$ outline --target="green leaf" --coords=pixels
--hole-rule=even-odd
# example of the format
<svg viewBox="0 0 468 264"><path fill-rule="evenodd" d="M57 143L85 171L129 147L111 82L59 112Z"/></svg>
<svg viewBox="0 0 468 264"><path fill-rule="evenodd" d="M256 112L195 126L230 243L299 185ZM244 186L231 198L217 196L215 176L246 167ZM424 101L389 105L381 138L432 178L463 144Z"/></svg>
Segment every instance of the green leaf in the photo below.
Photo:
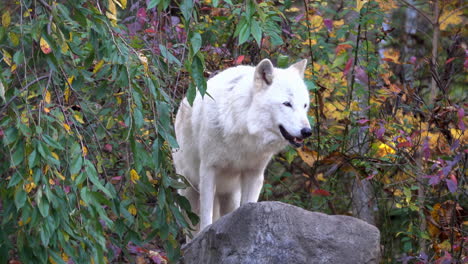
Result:
<svg viewBox="0 0 468 264"><path fill-rule="evenodd" d="M180 61L170 52L168 50L166 47L160 44L159 46L161 53L162 56L167 59L169 63L175 63L179 66L181 66L182 65Z"/></svg>
<svg viewBox="0 0 468 264"><path fill-rule="evenodd" d="M193 56L195 56L198 51L200 50L202 43L202 38L200 34L198 33L194 33L191 39L190 38L191 43L192 51Z"/></svg>
<svg viewBox="0 0 468 264"><path fill-rule="evenodd" d="M12 160L11 167L15 167L19 165L24 159L24 143L21 143L20 145L19 143L17 147L16 145L16 149L12 156Z"/></svg>
<svg viewBox="0 0 468 264"><path fill-rule="evenodd" d="M33 150L29 156L28 158L28 162L29 168L33 168L36 164L38 160L37 157L37 151L35 150Z"/></svg>
<svg viewBox="0 0 468 264"><path fill-rule="evenodd" d="M216 7L218 6L219 2L219 0L213 0L212 3L213 7L217 8Z"/></svg>
<svg viewBox="0 0 468 264"><path fill-rule="evenodd" d="M161 0L151 0L148 5L147 8L147 9L151 9L155 7L159 4Z"/></svg>
<svg viewBox="0 0 468 264"><path fill-rule="evenodd" d="M197 87L201 94L202 95L204 95L206 91L207 86L206 81L204 77L204 72L203 63L199 56L195 56L193 59L191 67L191 75L194 80Z"/></svg>
<svg viewBox="0 0 468 264"><path fill-rule="evenodd" d="M112 198L112 196L108 189L103 185L102 184L99 179L98 176L97 172L92 162L86 159L85 162L85 168L88 178L96 187L104 193L110 198Z"/></svg>
<svg viewBox="0 0 468 264"><path fill-rule="evenodd" d="M256 20L252 20L251 23L251 33L254 38L256 41L259 47L261 46L262 30L260 27L259 23Z"/></svg>
<svg viewBox="0 0 468 264"><path fill-rule="evenodd" d="M48 201L43 195L42 197L42 191L43 190L39 189L38 194L40 193L41 195L37 195L36 198L36 203L38 207L40 213L43 217L47 217L49 214L49 210L50 206Z"/></svg>
<svg viewBox="0 0 468 264"><path fill-rule="evenodd" d="M196 86L191 82L187 91L186 96L187 99L190 105L192 106L196 96Z"/></svg>
<svg viewBox="0 0 468 264"><path fill-rule="evenodd" d="M191 18L194 5L194 1L192 0L182 0L182 2L180 5L180 9L186 21L189 21Z"/></svg>
<svg viewBox="0 0 468 264"><path fill-rule="evenodd" d="M13 174L13 175L11 179L9 181L7 188L9 188L15 186L22 180L23 180L23 178L21 174L17 171Z"/></svg>
<svg viewBox="0 0 468 264"><path fill-rule="evenodd" d="M277 62L277 66L280 68L287 68L289 64L289 56L283 55L279 55L278 58Z"/></svg>
<svg viewBox="0 0 468 264"><path fill-rule="evenodd" d="M24 205L26 201L27 197L27 193L21 188L16 191L14 199L15 203L16 206L18 210L22 208Z"/></svg>
<svg viewBox="0 0 468 264"><path fill-rule="evenodd" d="M76 154L75 158L72 161L70 168L70 175L74 175L79 173L82 167L83 161L83 157L82 159L81 154Z"/></svg>
<svg viewBox="0 0 468 264"><path fill-rule="evenodd" d="M49 135L45 134L43 134L42 137L46 144L47 144L52 147L56 149L63 150L65 149L57 142L51 137Z"/></svg>
<svg viewBox="0 0 468 264"><path fill-rule="evenodd" d="M240 45L247 41L250 35L250 27L248 23L244 20L245 22L243 24L239 25L240 28L239 33L239 37L238 41L239 41L238 45Z"/></svg>

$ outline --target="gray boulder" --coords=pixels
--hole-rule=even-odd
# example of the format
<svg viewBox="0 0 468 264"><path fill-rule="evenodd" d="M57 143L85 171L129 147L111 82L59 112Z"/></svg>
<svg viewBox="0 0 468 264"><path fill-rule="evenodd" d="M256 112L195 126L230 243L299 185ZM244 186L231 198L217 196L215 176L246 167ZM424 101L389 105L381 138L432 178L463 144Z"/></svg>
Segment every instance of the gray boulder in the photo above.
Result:
<svg viewBox="0 0 468 264"><path fill-rule="evenodd" d="M220 219L204 230L183 248L183 257L180 263L191 264L255 264L266 263L270 264L299 263L355 264L379 263L380 243L380 233L377 228L359 219L347 216L337 215L333 216L304 210L297 207L279 202L261 202L247 204Z"/></svg>

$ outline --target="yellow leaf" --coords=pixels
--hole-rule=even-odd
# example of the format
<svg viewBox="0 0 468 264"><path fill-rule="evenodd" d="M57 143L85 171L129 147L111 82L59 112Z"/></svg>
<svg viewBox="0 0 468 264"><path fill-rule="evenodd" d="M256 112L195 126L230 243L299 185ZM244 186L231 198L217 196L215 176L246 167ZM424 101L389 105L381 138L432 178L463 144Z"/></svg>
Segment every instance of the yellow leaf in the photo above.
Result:
<svg viewBox="0 0 468 264"><path fill-rule="evenodd" d="M135 206L133 205L134 204L130 205L128 209L129 213L133 214L131 215L135 215L137 214L137 210Z"/></svg>
<svg viewBox="0 0 468 264"><path fill-rule="evenodd" d="M79 123L84 124L85 123L80 114L74 114L75 121L76 119Z"/></svg>
<svg viewBox="0 0 468 264"><path fill-rule="evenodd" d="M399 59L400 55L399 51L394 49L388 48L390 49L385 49L384 54L385 59L389 59L393 61L395 63L399 63Z"/></svg>
<svg viewBox="0 0 468 264"><path fill-rule="evenodd" d="M86 206L86 203L82 200L80 200L79 203L80 205L85 206Z"/></svg>
<svg viewBox="0 0 468 264"><path fill-rule="evenodd" d="M44 103L50 104L51 102L51 93L48 91L46 91L45 97L44 101L46 102Z"/></svg>
<svg viewBox="0 0 468 264"><path fill-rule="evenodd" d="M291 12L292 13L301 11L300 10L300 9L296 7L292 7L290 8L285 10L285 12Z"/></svg>
<svg viewBox="0 0 468 264"><path fill-rule="evenodd" d="M136 171L137 170L132 169L130 172L130 178L133 183L136 184L136 183L140 178L140 177Z"/></svg>
<svg viewBox="0 0 468 264"><path fill-rule="evenodd" d="M445 31L447 27L452 24L453 25L459 25L463 24L463 9L460 9L454 13L453 10L444 10L439 20L440 22L440 29Z"/></svg>
<svg viewBox="0 0 468 264"><path fill-rule="evenodd" d="M69 47L67 43L65 42L64 41L61 45L61 51L62 53L66 53L69 49Z"/></svg>
<svg viewBox="0 0 468 264"><path fill-rule="evenodd" d="M78 175L79 174L73 174L72 176L71 174L71 179L74 181Z"/></svg>
<svg viewBox="0 0 468 264"><path fill-rule="evenodd" d="M138 54L140 62L142 63L144 67L144 71L147 72L148 72L148 61L147 57L146 57L141 53Z"/></svg>
<svg viewBox="0 0 468 264"><path fill-rule="evenodd" d="M35 187L36 189L36 184L33 182L31 182L29 183L24 186L24 190L28 193L30 193Z"/></svg>
<svg viewBox="0 0 468 264"><path fill-rule="evenodd" d="M11 62L12 57L10 53L4 49L2 49L3 59L8 66L12 66L12 60Z"/></svg>
<svg viewBox="0 0 468 264"><path fill-rule="evenodd" d="M32 9L29 9L23 13L23 17L29 17L31 15Z"/></svg>
<svg viewBox="0 0 468 264"><path fill-rule="evenodd" d="M65 123L62 124L64 128L65 128L67 132L70 132L71 129L69 125Z"/></svg>
<svg viewBox="0 0 468 264"><path fill-rule="evenodd" d="M56 160L60 160L59 157L55 152L51 152L51 154Z"/></svg>
<svg viewBox="0 0 468 264"><path fill-rule="evenodd" d="M317 173L316 179L323 182L326 182L326 178L325 180L323 173L319 173L318 175Z"/></svg>
<svg viewBox="0 0 468 264"><path fill-rule="evenodd" d="M9 32L9 35L8 33L11 43L12 41L13 46L18 46L19 44L19 38L17 34L13 32Z"/></svg>
<svg viewBox="0 0 468 264"><path fill-rule="evenodd" d="M55 185L55 181L53 179L49 179L49 184L51 185Z"/></svg>
<svg viewBox="0 0 468 264"><path fill-rule="evenodd" d="M117 16L117 10L116 6L114 2L114 0L108 0L108 10L110 10L106 12L106 16L111 20L112 20L112 24L114 25L116 24Z"/></svg>
<svg viewBox="0 0 468 264"><path fill-rule="evenodd" d="M53 257L49 256L49 262L52 264L58 264L51 258Z"/></svg>
<svg viewBox="0 0 468 264"><path fill-rule="evenodd" d="M379 157L383 157L387 155L396 153L396 152L393 148L388 145L384 143L382 143L378 146L378 150L376 155Z"/></svg>
<svg viewBox="0 0 468 264"><path fill-rule="evenodd" d="M333 21L333 26L336 28L342 26L344 24L344 20L342 18L341 20L337 20Z"/></svg>
<svg viewBox="0 0 468 264"><path fill-rule="evenodd" d="M61 180L65 180L65 178L63 174L62 174L58 171L55 172L55 173L57 177L61 179Z"/></svg>
<svg viewBox="0 0 468 264"><path fill-rule="evenodd" d="M104 63L104 60L100 60L95 66L93 70L93 73L95 73L99 71L102 67Z"/></svg>
<svg viewBox="0 0 468 264"><path fill-rule="evenodd" d="M10 69L12 73L15 72L16 68L17 70L17 65L15 64L13 65L12 65Z"/></svg>
<svg viewBox="0 0 468 264"><path fill-rule="evenodd" d="M125 9L127 5L127 0L119 0L121 5L119 6L123 9Z"/></svg>
<svg viewBox="0 0 468 264"><path fill-rule="evenodd" d="M41 37L40 42L40 47L42 51L44 54L48 54L51 53L52 49L51 49L49 44L45 39Z"/></svg>
<svg viewBox="0 0 468 264"><path fill-rule="evenodd" d="M317 152L315 151L310 150L305 147L303 148L297 150L297 151L299 155L304 162L311 167L312 167L315 162L317 159Z"/></svg>
<svg viewBox="0 0 468 264"><path fill-rule="evenodd" d="M313 32L318 32L324 26L323 21L323 17L318 15L313 15L308 17L312 33Z"/></svg>
<svg viewBox="0 0 468 264"><path fill-rule="evenodd" d="M364 4L368 2L368 0L356 0L356 6L357 12L361 12L360 11L362 8Z"/></svg>
<svg viewBox="0 0 468 264"><path fill-rule="evenodd" d="M10 13L8 10L2 14L2 23L3 27L7 28L10 25L11 21Z"/></svg>
<svg viewBox="0 0 468 264"><path fill-rule="evenodd" d="M65 86L66 86L64 93L64 98L66 103L68 103L71 92L71 86L73 82L74 78L74 75L73 75L67 79L67 82Z"/></svg>
<svg viewBox="0 0 468 264"><path fill-rule="evenodd" d="M361 109L359 106L358 102L357 101L353 101L351 104L350 109L352 111L360 111Z"/></svg>
<svg viewBox="0 0 468 264"><path fill-rule="evenodd" d="M64 252L62 254L62 259L66 262L70 261L69 260L69 259L68 255Z"/></svg>
<svg viewBox="0 0 468 264"><path fill-rule="evenodd" d="M83 146L82 148L82 152L84 157L88 154L88 150L86 146Z"/></svg>

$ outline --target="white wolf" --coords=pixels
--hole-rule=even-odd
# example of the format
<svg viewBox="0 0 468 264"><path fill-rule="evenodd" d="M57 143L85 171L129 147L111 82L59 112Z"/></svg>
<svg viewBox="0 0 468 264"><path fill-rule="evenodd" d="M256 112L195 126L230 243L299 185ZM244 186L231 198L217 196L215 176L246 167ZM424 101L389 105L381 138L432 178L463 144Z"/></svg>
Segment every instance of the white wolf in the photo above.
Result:
<svg viewBox="0 0 468 264"><path fill-rule="evenodd" d="M274 68L270 60L265 59L256 66L237 66L221 72L207 81L207 94L202 98L198 93L191 107L186 99L182 101L175 120L176 137L180 148L173 155L177 173L183 175L193 185L180 192L191 202L192 210L200 216L200 230L202 230L220 217L249 202L257 202L262 187L265 169L272 156L284 148L288 142L295 147L301 147L303 139L311 135L311 129L307 116L309 105L309 95L303 80L307 60L303 60L285 69Z"/></svg>

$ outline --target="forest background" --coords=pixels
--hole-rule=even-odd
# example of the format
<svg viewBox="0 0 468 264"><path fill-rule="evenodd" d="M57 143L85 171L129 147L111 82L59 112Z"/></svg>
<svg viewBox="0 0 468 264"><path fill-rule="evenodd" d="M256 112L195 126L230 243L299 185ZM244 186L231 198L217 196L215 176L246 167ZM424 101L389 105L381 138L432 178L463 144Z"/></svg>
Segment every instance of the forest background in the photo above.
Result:
<svg viewBox="0 0 468 264"><path fill-rule="evenodd" d="M88 1L19 0L0 2L0 263L157 263L174 262L180 257L180 246L188 226L183 214L188 213L192 221L197 221L185 199L175 192L185 186L173 169L170 150L177 147L172 122L179 101L185 95L192 101L197 90L204 94L207 79L223 69L240 64L255 64L268 57L280 68L307 57L306 82L311 94L310 120L315 133L302 149L289 149L275 157L268 169L261 200L279 200L314 211L355 216L377 226L381 230L382 263L467 263L467 142L466 125L468 53L467 2L462 0L306 0L300 1L170 0L110 0Z"/></svg>

